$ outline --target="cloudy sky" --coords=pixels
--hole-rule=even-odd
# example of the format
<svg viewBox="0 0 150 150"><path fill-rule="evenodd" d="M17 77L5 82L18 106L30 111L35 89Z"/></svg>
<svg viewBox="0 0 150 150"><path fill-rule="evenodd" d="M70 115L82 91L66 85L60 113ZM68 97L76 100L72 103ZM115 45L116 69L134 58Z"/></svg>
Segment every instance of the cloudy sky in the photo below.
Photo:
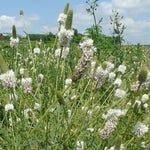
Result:
<svg viewBox="0 0 150 150"><path fill-rule="evenodd" d="M90 27L93 23L93 18L87 14L86 10L87 6L85 2L87 0L12 0L1 0L0 19L0 33L11 32L12 25L16 25L17 33L22 34L25 29L22 18L19 15L19 11L22 10L24 11L24 19L26 23L27 27L29 33L46 33L51 32L56 33L57 31L58 25L57 21L58 15L62 12L64 8L66 3L69 2L70 4L70 8L74 10L73 27L78 29L78 31L83 33L86 28ZM102 28L102 32L107 35L111 35L112 31L112 27L110 24L110 20L109 18L112 14L112 9L117 10L121 16L125 16L122 21L126 26L126 29L124 33L124 36L126 43L133 44L141 43L142 44L150 44L150 0L99 0L98 2L99 6L96 12L97 21L103 16L103 21L101 24Z"/></svg>

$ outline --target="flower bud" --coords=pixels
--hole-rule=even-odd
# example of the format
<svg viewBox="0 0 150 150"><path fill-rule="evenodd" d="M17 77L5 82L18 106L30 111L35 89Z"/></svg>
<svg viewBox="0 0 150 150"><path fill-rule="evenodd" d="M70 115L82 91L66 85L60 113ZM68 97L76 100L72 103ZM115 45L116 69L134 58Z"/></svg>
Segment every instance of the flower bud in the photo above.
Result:
<svg viewBox="0 0 150 150"><path fill-rule="evenodd" d="M23 10L20 10L20 15L23 16Z"/></svg>
<svg viewBox="0 0 150 150"><path fill-rule="evenodd" d="M69 7L69 3L67 3L64 10L64 14L67 14L68 12Z"/></svg>
<svg viewBox="0 0 150 150"><path fill-rule="evenodd" d="M14 24L12 27L12 36L15 40L17 37L16 32L16 28Z"/></svg>
<svg viewBox="0 0 150 150"><path fill-rule="evenodd" d="M73 10L69 10L66 21L65 29L67 30L71 29L73 16Z"/></svg>
<svg viewBox="0 0 150 150"><path fill-rule="evenodd" d="M147 67L146 65L143 65L139 74L138 79L140 82L141 83L145 82L146 81L148 72Z"/></svg>

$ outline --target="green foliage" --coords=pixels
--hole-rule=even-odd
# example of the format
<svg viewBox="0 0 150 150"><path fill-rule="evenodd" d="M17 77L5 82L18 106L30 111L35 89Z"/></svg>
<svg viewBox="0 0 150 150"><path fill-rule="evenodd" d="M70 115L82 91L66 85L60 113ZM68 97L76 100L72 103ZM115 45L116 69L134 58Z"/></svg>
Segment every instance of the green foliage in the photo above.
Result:
<svg viewBox="0 0 150 150"><path fill-rule="evenodd" d="M32 41L36 41L34 40L40 41L41 38L43 42L47 42L52 40L55 39L55 35L54 34L50 32L48 35L42 34L29 34L30 40Z"/></svg>
<svg viewBox="0 0 150 150"><path fill-rule="evenodd" d="M122 23L121 22L122 18L123 20L123 16L120 16L118 12L116 10L112 10L113 14L113 18L111 15L110 18L111 22L109 23L113 26L113 30L112 35L114 44L119 44L120 46L123 41L123 33L126 28L124 24Z"/></svg>
<svg viewBox="0 0 150 150"><path fill-rule="evenodd" d="M2 73L6 73L8 71L8 67L2 55L0 53L0 68Z"/></svg>

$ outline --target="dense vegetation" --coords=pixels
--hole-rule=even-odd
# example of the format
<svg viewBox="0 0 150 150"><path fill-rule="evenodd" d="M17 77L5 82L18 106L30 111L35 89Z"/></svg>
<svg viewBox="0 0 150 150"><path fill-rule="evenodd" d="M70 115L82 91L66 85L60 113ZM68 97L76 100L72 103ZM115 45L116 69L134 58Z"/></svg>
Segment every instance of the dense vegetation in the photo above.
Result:
<svg viewBox="0 0 150 150"><path fill-rule="evenodd" d="M102 34L100 24L102 19L97 23L96 19L94 25L86 30L87 36L78 33L76 29L71 29L72 23L73 11L69 9L68 2L63 13L58 17L59 26L57 36L50 34L45 37L44 35L32 35L27 33L27 37L23 39L18 38L15 26L12 29L12 33L10 41L3 39L0 42L0 83L0 149L7 149L25 150L34 149L55 149L68 150L72 149L81 150L96 150L94 149L103 150L120 150L124 149L131 150L135 150L150 149L149 124L150 126L150 101L149 97L150 83L150 72L149 70L150 64L148 47L144 47L139 44L135 46L130 45L122 46L124 26L120 24L116 18L121 18L116 11L113 19L111 16L111 22L115 21L112 38ZM97 6L97 0L92 3L88 0L87 2L90 7L86 10L94 17ZM23 17L23 11L21 11L21 17Z"/></svg>

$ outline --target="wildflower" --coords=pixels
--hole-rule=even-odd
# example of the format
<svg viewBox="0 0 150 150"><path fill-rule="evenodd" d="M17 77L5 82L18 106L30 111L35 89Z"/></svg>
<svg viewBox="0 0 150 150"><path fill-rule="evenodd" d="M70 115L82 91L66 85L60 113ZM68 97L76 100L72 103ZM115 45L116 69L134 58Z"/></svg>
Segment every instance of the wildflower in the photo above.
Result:
<svg viewBox="0 0 150 150"><path fill-rule="evenodd" d="M83 51L87 51L86 50L91 48L93 45L93 40L92 39L89 39L85 40L83 43L79 43L80 47Z"/></svg>
<svg viewBox="0 0 150 150"><path fill-rule="evenodd" d="M12 104L6 104L5 107L5 111L8 112L10 110L14 110L14 105Z"/></svg>
<svg viewBox="0 0 150 150"><path fill-rule="evenodd" d="M10 46L13 47L18 47L19 42L19 38L18 37L16 38L11 37L10 40Z"/></svg>
<svg viewBox="0 0 150 150"><path fill-rule="evenodd" d="M117 89L115 93L115 97L119 98L123 98L121 97L125 96L126 92L124 90L118 89Z"/></svg>
<svg viewBox="0 0 150 150"><path fill-rule="evenodd" d="M112 133L115 129L117 125L117 121L112 119L108 119L110 120L106 120L108 121L106 122L104 127L101 131L100 129L99 135L100 135L102 139L106 140L107 139L111 136Z"/></svg>
<svg viewBox="0 0 150 150"><path fill-rule="evenodd" d="M35 103L34 108L34 110L39 110L40 112L41 106L39 103Z"/></svg>
<svg viewBox="0 0 150 150"><path fill-rule="evenodd" d="M142 123L138 121L136 125L135 124L134 128L132 132L136 133L134 134L138 136L136 137L143 137L145 133L147 133L149 128L147 127L149 126L147 126Z"/></svg>
<svg viewBox="0 0 150 150"><path fill-rule="evenodd" d="M40 87L43 80L44 76L43 74L39 74L38 77L38 86Z"/></svg>
<svg viewBox="0 0 150 150"><path fill-rule="evenodd" d="M20 74L23 75L24 75L24 71L25 69L24 68L20 68Z"/></svg>
<svg viewBox="0 0 150 150"><path fill-rule="evenodd" d="M148 110L148 106L149 106L146 102L144 105L143 103L143 108L147 110Z"/></svg>
<svg viewBox="0 0 150 150"><path fill-rule="evenodd" d="M146 94L144 94L141 99L141 100L143 103L147 101L149 98L150 97Z"/></svg>
<svg viewBox="0 0 150 150"><path fill-rule="evenodd" d="M32 85L32 78L22 78L21 83L24 88L24 93L31 93L32 88L31 83Z"/></svg>
<svg viewBox="0 0 150 150"><path fill-rule="evenodd" d="M67 85L67 86L72 83L72 79L68 78L70 79L66 79L65 81L65 85Z"/></svg>
<svg viewBox="0 0 150 150"><path fill-rule="evenodd" d="M107 68L105 68L109 71L107 72L111 72L111 70L115 67L113 66L115 65L110 62L106 62L107 66Z"/></svg>
<svg viewBox="0 0 150 150"><path fill-rule="evenodd" d="M67 30L63 27L61 27L60 31L58 33L58 37L59 43L61 46L66 47L68 46L74 34L74 31L72 30Z"/></svg>
<svg viewBox="0 0 150 150"><path fill-rule="evenodd" d="M40 54L40 48L36 47L35 49L34 47L34 54Z"/></svg>
<svg viewBox="0 0 150 150"><path fill-rule="evenodd" d="M29 112L32 112L32 109L28 108L29 109L26 109L23 111L25 119L29 119Z"/></svg>
<svg viewBox="0 0 150 150"><path fill-rule="evenodd" d="M0 75L0 80L1 80L4 87L7 88L15 88L16 82L17 80L13 71L11 70L7 71L7 72Z"/></svg>
<svg viewBox="0 0 150 150"><path fill-rule="evenodd" d="M114 85L118 85L116 86L120 87L122 83L122 80L118 78L114 81Z"/></svg>
<svg viewBox="0 0 150 150"><path fill-rule="evenodd" d="M64 25L66 21L67 15L63 13L62 12L59 16L57 21L61 24Z"/></svg>
<svg viewBox="0 0 150 150"><path fill-rule="evenodd" d="M145 142L141 142L141 147L145 149L145 148L148 146L144 144L147 144Z"/></svg>
<svg viewBox="0 0 150 150"><path fill-rule="evenodd" d="M95 76L96 82L95 86L96 84L95 88L97 89L101 89L99 88L104 84L106 79L108 76L108 70L107 69L103 69L102 66L98 66L100 67L97 67Z"/></svg>
<svg viewBox="0 0 150 150"><path fill-rule="evenodd" d="M102 116L103 119L108 119L112 117L112 116L116 118L116 119L121 116L124 116L126 114L127 110L126 109L120 110L122 109L110 109L108 110L106 116L104 113Z"/></svg>
<svg viewBox="0 0 150 150"><path fill-rule="evenodd" d="M112 80L115 78L116 74L114 72L110 72L112 73L109 73L109 79Z"/></svg>
<svg viewBox="0 0 150 150"><path fill-rule="evenodd" d="M94 47L92 43L94 42L88 42L90 41L94 41L90 39L87 39L85 42L87 44L83 44L84 42L82 44L80 42L81 48L83 51L82 56L78 63L79 64L75 67L75 71L72 77L72 80L75 81L79 80L84 74L90 63L93 58L93 51L94 53L93 49Z"/></svg>
<svg viewBox="0 0 150 150"><path fill-rule="evenodd" d="M61 53L61 49L56 49L55 52L55 56L56 58L60 57Z"/></svg>
<svg viewBox="0 0 150 150"><path fill-rule="evenodd" d="M93 132L94 132L94 128L87 128L88 131Z"/></svg>
<svg viewBox="0 0 150 150"><path fill-rule="evenodd" d="M130 88L131 91L136 92L137 91L140 84L139 85L139 81L138 81L134 83L133 83Z"/></svg>
<svg viewBox="0 0 150 150"><path fill-rule="evenodd" d="M121 64L118 68L118 72L122 72L120 73L124 74L126 70L126 66L122 65Z"/></svg>
<svg viewBox="0 0 150 150"><path fill-rule="evenodd" d="M84 148L84 141L77 141L77 149L75 150L83 150Z"/></svg>
<svg viewBox="0 0 150 150"><path fill-rule="evenodd" d="M135 100L135 102L133 106L135 106L137 104L138 107L140 107L141 103L141 101L137 100Z"/></svg>

